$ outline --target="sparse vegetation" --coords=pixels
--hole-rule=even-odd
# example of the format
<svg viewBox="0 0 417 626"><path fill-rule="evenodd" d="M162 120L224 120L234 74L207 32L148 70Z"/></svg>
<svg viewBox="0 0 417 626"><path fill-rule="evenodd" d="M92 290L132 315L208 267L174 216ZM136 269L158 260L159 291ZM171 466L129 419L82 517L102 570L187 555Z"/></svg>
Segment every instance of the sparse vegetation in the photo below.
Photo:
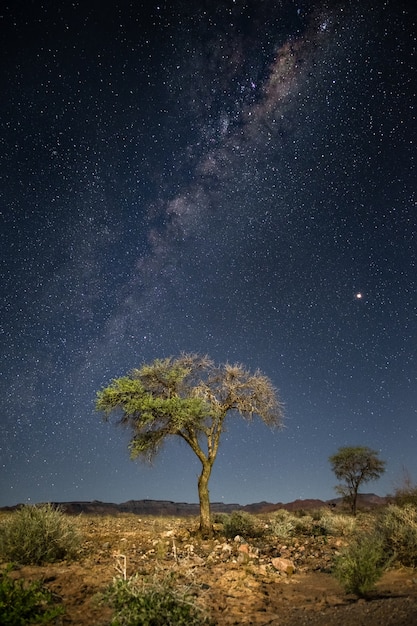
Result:
<svg viewBox="0 0 417 626"><path fill-rule="evenodd" d="M334 574L339 581L343 586L346 592L355 594L360 597L365 597L374 589L375 583L379 580L387 566L387 557L384 548L384 543L381 536L377 534L363 534L356 537L341 553L335 560Z"/></svg>
<svg viewBox="0 0 417 626"><path fill-rule="evenodd" d="M64 612L63 607L55 604L52 594L37 581L26 583L21 579L16 580L10 577L11 565L6 570L0 573L0 623L4 626L23 626L29 624L45 624L49 623Z"/></svg>
<svg viewBox="0 0 417 626"><path fill-rule="evenodd" d="M284 509L281 509L272 515L270 526L271 532L276 536L284 539L294 535L296 527L297 519L291 513Z"/></svg>
<svg viewBox="0 0 417 626"><path fill-rule="evenodd" d="M244 511L234 511L230 514L220 514L217 518L219 522L223 525L223 533L226 538L231 539L237 536L241 536L245 539L259 537L265 533L265 528L256 517Z"/></svg>
<svg viewBox="0 0 417 626"><path fill-rule="evenodd" d="M274 535L283 539L300 535L324 536L328 535L337 536L349 536L353 531L355 527L355 519L349 516L337 513L332 513L326 509L322 509L314 511L309 514L304 513L301 515L282 509L273 514L270 525L270 530Z"/></svg>
<svg viewBox="0 0 417 626"><path fill-rule="evenodd" d="M322 526L328 535L345 537L349 537L354 531L356 527L356 521L353 517L339 513L332 513L327 510L323 511L319 521Z"/></svg>
<svg viewBox="0 0 417 626"><path fill-rule="evenodd" d="M386 593L392 594L392 603L408 600L417 603L417 588L413 583L415 575L411 568L393 566L413 563L416 508L392 506L353 516L325 508L291 512L282 510L267 514L249 514L245 511L216 515L215 520L227 523L216 526L216 534L208 540L198 535L198 517L154 516L127 514L101 516L85 514L76 519L76 524L83 536L79 559L57 564L44 563L38 566L21 566L8 577L26 582L13 582L18 592L21 584L25 591L30 588L34 579L44 581L53 598L59 598L61 607L65 607L65 621L82 626L111 623L122 626L132 624L210 624L211 619L220 624L244 623L250 619L256 622L261 601L268 617L292 606L295 610L333 596L340 607L340 623L353 626L360 621L353 614L343 615L342 606L354 606L350 598L344 598L343 590L365 597L375 589L384 598ZM274 561L289 561L296 583L308 582L304 591L303 585L283 585L289 578L276 568ZM44 612L35 619L47 624L48 611L59 608L48 603L46 595L40 606ZM0 524L15 517L14 512L0 515ZM404 608L408 619L416 604ZM237 533L246 541L232 541ZM163 616L160 621L152 621L154 615ZM69 523L74 523L74 519L63 513ZM322 573L333 573L334 577L322 577ZM385 623L383 618L369 623ZM108 598L101 603L97 602L100 597ZM373 605L380 601L377 594ZM7 623L0 615L0 623Z"/></svg>
<svg viewBox="0 0 417 626"><path fill-rule="evenodd" d="M395 491L393 498L395 504L399 506L403 506L409 504L414 505L412 506L417 507L417 486L406 489L399 489Z"/></svg>
<svg viewBox="0 0 417 626"><path fill-rule="evenodd" d="M409 503L402 507L395 505L388 506L379 519L377 526L378 531L381 535L384 541L385 548L399 564L404 566L417 567L417 508Z"/></svg>
<svg viewBox="0 0 417 626"><path fill-rule="evenodd" d="M214 624L197 604L195 598L189 594L170 577L163 580L153 579L143 579L138 576L132 576L126 580L120 579L115 579L103 598L115 609L115 614L111 622L112 626L198 626Z"/></svg>
<svg viewBox="0 0 417 626"><path fill-rule="evenodd" d="M4 560L21 564L33 564L37 565L47 562L52 562L75 557L79 548L81 538L75 523L58 509L49 504L34 506L25 505L2 520L0 524L0 555Z"/></svg>
<svg viewBox="0 0 417 626"><path fill-rule="evenodd" d="M403 506L407 504L410 504L417 507L417 485L413 483L412 479L410 475L405 468L403 472L403 477L402 484L397 487L392 498L395 504L399 506Z"/></svg>

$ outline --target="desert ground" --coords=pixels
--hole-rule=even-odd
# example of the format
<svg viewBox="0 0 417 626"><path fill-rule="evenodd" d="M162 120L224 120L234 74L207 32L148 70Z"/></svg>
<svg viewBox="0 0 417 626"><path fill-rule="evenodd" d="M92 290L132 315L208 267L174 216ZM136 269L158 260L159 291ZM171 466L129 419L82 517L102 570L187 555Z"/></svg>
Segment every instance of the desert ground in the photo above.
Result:
<svg viewBox="0 0 417 626"><path fill-rule="evenodd" d="M15 566L12 577L28 580L41 580L65 608L65 614L57 619L56 624L83 626L109 626L113 610L103 601L102 594L115 578L136 575L145 579L172 577L172 584L184 587L216 624L225 626L241 624L280 626L324 625L329 626L410 626L417 623L417 570L393 567L386 571L368 598L362 599L347 594L331 573L333 559L346 543L346 536L298 536L283 540L268 533L259 537L226 539L219 528L212 540L201 540L196 533L199 521L195 518L154 517L120 514L116 516L80 515L75 518L83 537L77 560L38 566ZM295 566L294 571L281 571L274 566L277 558L290 559ZM268 519L260 517L259 523L268 526Z"/></svg>

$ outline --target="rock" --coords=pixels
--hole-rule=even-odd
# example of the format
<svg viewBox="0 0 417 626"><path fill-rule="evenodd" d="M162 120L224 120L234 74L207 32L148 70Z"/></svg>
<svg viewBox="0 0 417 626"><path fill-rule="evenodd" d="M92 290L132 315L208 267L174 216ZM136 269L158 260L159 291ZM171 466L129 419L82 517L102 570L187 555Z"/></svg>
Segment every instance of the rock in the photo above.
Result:
<svg viewBox="0 0 417 626"><path fill-rule="evenodd" d="M220 547L222 552L230 555L232 551L232 547L227 543L223 543Z"/></svg>
<svg viewBox="0 0 417 626"><path fill-rule="evenodd" d="M205 564L205 559L195 554L191 554L189 558L190 562L191 563L195 566L201 566ZM210 556L209 554L209 556L208 559Z"/></svg>
<svg viewBox="0 0 417 626"><path fill-rule="evenodd" d="M272 559L271 563L274 568L278 571L286 574L290 576L294 573L295 567L294 563L290 559L286 559L281 557L277 557Z"/></svg>
<svg viewBox="0 0 417 626"><path fill-rule="evenodd" d="M195 548L193 544L187 544L184 546L184 550L187 550L189 554L195 553L194 552Z"/></svg>

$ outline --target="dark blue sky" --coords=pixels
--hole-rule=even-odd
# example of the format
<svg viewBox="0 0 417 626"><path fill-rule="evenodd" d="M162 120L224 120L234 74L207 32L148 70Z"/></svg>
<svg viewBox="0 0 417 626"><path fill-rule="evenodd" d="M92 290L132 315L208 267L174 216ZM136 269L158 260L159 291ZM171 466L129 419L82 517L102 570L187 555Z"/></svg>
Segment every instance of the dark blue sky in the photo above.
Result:
<svg viewBox="0 0 417 626"><path fill-rule="evenodd" d="M95 392L112 379L147 361L187 351L208 354L217 362L238 361L271 377L286 408L286 429L272 433L260 423L249 425L233 417L224 436L211 483L211 500L240 503L333 497L335 481L327 459L342 445L369 445L388 463L385 476L364 490L385 494L395 490L405 468L417 482L417 398L416 341L417 335L416 10L412 2L385 0L310 2L242 0L102 3L89 0L81 2L6 3L1 13L0 183L2 296L1 303L1 376L0 505L40 501L158 499L197 502L198 462L184 445L169 442L151 469L128 460L128 433L104 423L94 411Z"/></svg>

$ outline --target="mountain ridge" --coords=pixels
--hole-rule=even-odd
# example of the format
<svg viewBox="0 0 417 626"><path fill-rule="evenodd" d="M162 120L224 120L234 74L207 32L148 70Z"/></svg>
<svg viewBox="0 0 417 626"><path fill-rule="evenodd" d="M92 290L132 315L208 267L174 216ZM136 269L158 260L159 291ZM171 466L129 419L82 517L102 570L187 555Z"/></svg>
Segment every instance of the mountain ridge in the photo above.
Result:
<svg viewBox="0 0 417 626"><path fill-rule="evenodd" d="M122 513L128 513L140 515L175 516L181 517L199 515L199 504L164 500L144 499L140 500L131 500L121 503L104 502L96 500L89 501L51 502L52 505L60 508L67 514L77 514L84 513L102 515L116 515ZM221 502L211 502L211 513L230 513L234 511L244 511L252 514L269 513L281 509L285 509L289 511L309 510L327 507L334 509L340 509L343 505L343 498L335 498L330 500L312 499L297 499L291 502L285 503L280 502L272 503L264 501L243 505L235 503L228 504ZM369 494L358 494L358 508L374 508L388 503L388 498L371 493ZM12 506L1 507L0 511L11 511L21 508L24 504L19 504Z"/></svg>

